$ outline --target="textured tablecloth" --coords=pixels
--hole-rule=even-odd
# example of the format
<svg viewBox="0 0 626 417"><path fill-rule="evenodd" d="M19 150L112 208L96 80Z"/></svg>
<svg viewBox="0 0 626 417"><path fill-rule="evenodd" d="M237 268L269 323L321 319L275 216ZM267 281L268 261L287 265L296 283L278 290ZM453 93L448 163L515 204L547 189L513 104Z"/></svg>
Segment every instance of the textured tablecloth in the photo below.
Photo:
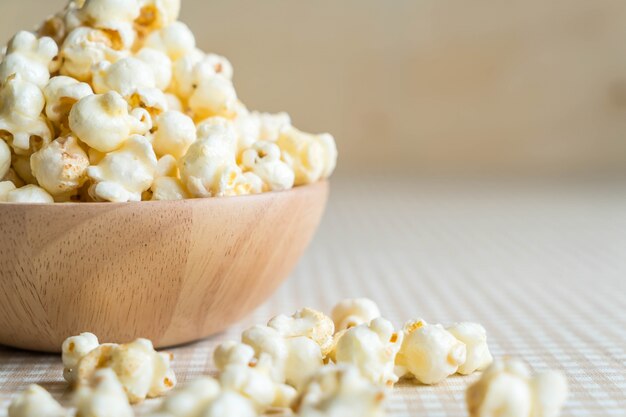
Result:
<svg viewBox="0 0 626 417"><path fill-rule="evenodd" d="M274 314L308 306L326 310L343 297L368 296L378 302L385 316L398 325L410 318L421 317L430 322L477 321L486 327L494 356L510 355L524 358L535 370L562 369L567 374L571 393L563 416L626 416L626 188L622 184L548 185L423 182L379 179L334 180L329 208L317 237L289 281L262 307L224 334L174 350L175 369L181 382L214 371L211 356L215 344L236 337L250 324L264 322ZM59 357L28 353L0 347L0 416L4 417L10 396L32 383L40 384L64 401L68 400ZM463 391L477 376L467 377L452 377L435 387L402 384L394 390L387 404L390 416L466 416ZM141 408L154 407L150 401Z"/></svg>

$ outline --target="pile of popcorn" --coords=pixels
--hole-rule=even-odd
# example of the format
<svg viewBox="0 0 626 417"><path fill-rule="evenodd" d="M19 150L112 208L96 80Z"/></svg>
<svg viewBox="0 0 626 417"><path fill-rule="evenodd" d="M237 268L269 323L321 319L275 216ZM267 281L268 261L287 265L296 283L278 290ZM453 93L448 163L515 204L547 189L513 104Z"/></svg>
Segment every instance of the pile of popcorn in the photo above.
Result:
<svg viewBox="0 0 626 417"><path fill-rule="evenodd" d="M180 0L71 0L63 11L49 18L34 32L23 31L16 34L3 51L0 66L0 202L26 203L163 200L240 195L282 190L315 182L330 176L336 166L337 150L331 134L312 135L295 129L287 113L271 114L251 111L239 100L232 81L233 69L227 58L198 50L192 31L179 20Z"/></svg>
<svg viewBox="0 0 626 417"><path fill-rule="evenodd" d="M435 384L456 373L465 375L484 370L480 379L467 389L467 406L471 417L557 417L567 397L567 381L561 372L551 371L532 376L524 363L514 359L493 360L488 347L485 328L475 323L458 323L446 327L419 319L410 321L399 331L383 317L374 301L362 298L344 300L333 309L330 317L316 310L305 308L290 316L280 315L273 318L265 325L256 325L243 332L240 342L230 341L219 345L214 352L214 363L219 372L216 378L204 376L170 392L177 383L171 367L172 354L156 352L149 340L139 339L127 344L100 343L95 335L88 332L69 338L62 344L64 377L74 389L72 410L64 408L43 388L33 385L16 397L9 407L9 417L133 417L132 405L149 398L165 396L157 409L144 415L148 417L255 417L265 415L279 415L303 417L380 417L385 415L385 399L389 391L401 377L409 383Z"/></svg>

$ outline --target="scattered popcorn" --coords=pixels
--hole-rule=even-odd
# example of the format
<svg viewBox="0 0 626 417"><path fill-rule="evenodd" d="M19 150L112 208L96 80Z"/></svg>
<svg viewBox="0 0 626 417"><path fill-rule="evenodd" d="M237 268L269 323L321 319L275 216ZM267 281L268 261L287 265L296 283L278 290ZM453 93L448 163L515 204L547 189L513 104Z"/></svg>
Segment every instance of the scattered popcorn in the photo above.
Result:
<svg viewBox="0 0 626 417"><path fill-rule="evenodd" d="M166 200L244 195L289 189L328 177L336 166L337 150L332 136L307 134L295 129L287 113L271 114L248 110L238 98L233 81L234 68L226 57L200 50L190 29L179 20L181 0L70 0L65 8L44 20L34 32L19 31L0 53L0 180L9 180L18 188L27 184L45 189L58 202ZM180 169L168 175L153 174L153 155L173 157ZM136 134L146 139L138 152L128 150L138 148Z"/></svg>
<svg viewBox="0 0 626 417"><path fill-rule="evenodd" d="M505 359L495 361L482 375L480 380L468 388L466 396L469 413L471 417L558 417L567 396L567 380L561 372L551 371L531 376L528 368L523 362L512 359Z"/></svg>
<svg viewBox="0 0 626 417"><path fill-rule="evenodd" d="M62 343L62 360L64 367L63 376L66 381L72 384L76 382L77 376L77 366L80 360L90 352L100 345L97 337L91 333L86 332L76 336L69 337Z"/></svg>
<svg viewBox="0 0 626 417"><path fill-rule="evenodd" d="M42 188L35 185L29 184L11 191L7 193L6 201L13 203L31 203L38 204L53 203L54 201L53 197L49 194Z"/></svg>
<svg viewBox="0 0 626 417"><path fill-rule="evenodd" d="M447 377L457 372L459 366L466 361L466 345L458 340L442 326L429 324L422 320L415 320L407 323L404 328L404 338L401 349L396 358L396 364L401 377L407 373L411 375L418 381L424 384L437 384Z"/></svg>
<svg viewBox="0 0 626 417"><path fill-rule="evenodd" d="M176 383L176 378L170 367L171 355L167 353L160 353L155 351L151 342L146 339L137 339L130 343L118 345L109 343L101 344L94 348L90 349L97 341L94 335L84 333L79 336L73 337L66 340L63 345L64 376L69 382L74 382L79 386L89 386L97 371L104 368L109 368L114 372L125 391L130 403L136 403L148 398L161 396L173 388Z"/></svg>
<svg viewBox="0 0 626 417"><path fill-rule="evenodd" d="M46 390L38 385L31 385L13 399L8 409L8 417L66 417L70 415Z"/></svg>
<svg viewBox="0 0 626 417"><path fill-rule="evenodd" d="M208 406L204 413L201 415L204 417L223 417L227 416L248 417L257 417L257 413L254 408L252 402L243 396L235 392L226 390L221 392Z"/></svg>
<svg viewBox="0 0 626 417"><path fill-rule="evenodd" d="M394 372L395 359L403 341L403 332L395 333L392 323L380 317L371 321L369 325L363 324L348 329L339 339L336 344L334 357L337 363L348 363L357 366L364 377L376 384L391 386L399 379Z"/></svg>
<svg viewBox="0 0 626 417"><path fill-rule="evenodd" d="M373 384L362 376L357 368L343 364L326 366L318 371L310 380L304 388L297 402L297 416L302 417L350 417L354 416L365 417L380 417L384 415L384 405L385 393L383 389Z"/></svg>
<svg viewBox="0 0 626 417"><path fill-rule="evenodd" d="M19 31L11 40L8 45L6 54L0 65L0 83L5 83L10 77L19 76L23 81L34 84L40 88L44 88L50 77L50 72L49 68L53 59L58 54L58 48L54 40L48 37L43 37L39 39L31 32Z"/></svg>
<svg viewBox="0 0 626 417"><path fill-rule="evenodd" d="M134 413L130 405L124 389L114 371L108 368L104 368L96 371L91 378L88 385L81 385L77 391L74 400L76 407L76 417L133 417Z"/></svg>
<svg viewBox="0 0 626 417"><path fill-rule="evenodd" d="M303 336L312 340L318 344L324 354L330 350L335 329L332 320L321 312L308 308L304 308L294 313L293 316L279 315L271 319L268 323L268 327L274 328L280 334L284 337L290 338Z"/></svg>
<svg viewBox="0 0 626 417"><path fill-rule="evenodd" d="M362 324L366 324L376 318L381 316L380 310L374 301L366 298L356 298L354 299L347 299L343 300L336 305L331 312L331 316L337 331L347 329Z"/></svg>
<svg viewBox="0 0 626 417"><path fill-rule="evenodd" d="M62 76L58 76L50 79L50 80L43 90L46 102L45 113L48 120L54 124L59 133L69 132L69 121L68 123L69 114L74 104L83 98L93 94L92 88L89 84L80 82L70 77Z"/></svg>
<svg viewBox="0 0 626 417"><path fill-rule="evenodd" d="M281 160L281 152L279 147L272 142L258 141L252 145L252 147L244 151L242 155L242 164L243 168L257 175L263 182L265 186L265 191L279 191L292 188L294 183L294 174L290 167Z"/></svg>
<svg viewBox="0 0 626 417"><path fill-rule="evenodd" d="M219 396L221 391L221 387L217 381L210 377L203 377L192 381L181 387L176 389L168 396L164 400L162 404L156 413L150 414L150 417L194 417L201 416L211 402Z"/></svg>
<svg viewBox="0 0 626 417"><path fill-rule="evenodd" d="M87 174L95 182L90 189L90 193L95 199L114 202L140 201L142 193L148 190L152 184L156 173L157 159L152 147L145 137L138 135L132 135L119 150L109 153L96 165L90 166L87 170Z"/></svg>
<svg viewBox="0 0 626 417"><path fill-rule="evenodd" d="M146 134L152 127L149 114L144 109L135 109L129 115L127 102L116 92L109 92L101 95L91 95L83 98L72 107L69 117L69 124L72 131L84 142L89 146L101 152L110 152L117 149L128 139L131 134Z"/></svg>
<svg viewBox="0 0 626 417"><path fill-rule="evenodd" d="M7 202L8 196L8 194L12 191L16 189L16 187L12 181L0 181L0 202Z"/></svg>
<svg viewBox="0 0 626 417"><path fill-rule="evenodd" d="M32 172L40 185L53 196L73 194L84 184L87 179L87 169L89 165L89 159L86 153L80 146L75 137L70 136L58 138L32 155L30 161Z"/></svg>
<svg viewBox="0 0 626 417"><path fill-rule="evenodd" d="M463 375L468 375L476 371L482 371L492 363L493 359L487 344L487 338L485 328L479 324L465 322L463 323L457 323L446 328L451 334L466 345L466 359L464 363L460 365L457 372Z"/></svg>
<svg viewBox="0 0 626 417"><path fill-rule="evenodd" d="M45 104L44 95L38 86L21 79L19 75L11 77L1 86L0 93L0 133L13 149L15 153L22 155L28 155L42 146L50 142L52 134L51 130L42 114Z"/></svg>

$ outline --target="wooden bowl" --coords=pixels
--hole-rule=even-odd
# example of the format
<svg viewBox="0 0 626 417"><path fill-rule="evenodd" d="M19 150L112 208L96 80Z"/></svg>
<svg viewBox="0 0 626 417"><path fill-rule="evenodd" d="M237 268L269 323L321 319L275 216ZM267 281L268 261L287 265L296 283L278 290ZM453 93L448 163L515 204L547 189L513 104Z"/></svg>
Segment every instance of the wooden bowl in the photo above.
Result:
<svg viewBox="0 0 626 417"><path fill-rule="evenodd" d="M118 203L80 203L33 205L0 203L0 344L38 351L58 352L65 337L86 331L93 332L104 342L125 342L141 336L151 339L157 347L171 346L199 339L223 330L265 301L292 270L310 241L320 221L328 197L328 183L322 182L286 191L249 196L164 202Z"/></svg>

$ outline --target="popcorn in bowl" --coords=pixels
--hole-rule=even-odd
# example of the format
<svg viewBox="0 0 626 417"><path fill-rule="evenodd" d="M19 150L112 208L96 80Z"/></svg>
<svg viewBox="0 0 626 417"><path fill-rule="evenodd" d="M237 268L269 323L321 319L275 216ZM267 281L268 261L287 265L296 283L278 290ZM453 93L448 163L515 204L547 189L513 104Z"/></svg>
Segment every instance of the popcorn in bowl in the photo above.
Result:
<svg viewBox="0 0 626 417"><path fill-rule="evenodd" d="M0 181L10 181L16 189L12 198L2 197L0 201L38 203L59 202L122 202L148 200L180 200L190 198L244 195L289 189L327 179L336 167L337 149L331 134L314 135L297 130L286 113L270 114L248 110L238 96L233 79L233 67L225 57L200 50L190 28L178 20L181 0L71 0L64 10L48 18L33 32L21 31L10 40L0 64ZM155 175L153 155L172 157L179 168L167 175ZM222 149L208 125L220 125L221 133L233 148Z"/></svg>

